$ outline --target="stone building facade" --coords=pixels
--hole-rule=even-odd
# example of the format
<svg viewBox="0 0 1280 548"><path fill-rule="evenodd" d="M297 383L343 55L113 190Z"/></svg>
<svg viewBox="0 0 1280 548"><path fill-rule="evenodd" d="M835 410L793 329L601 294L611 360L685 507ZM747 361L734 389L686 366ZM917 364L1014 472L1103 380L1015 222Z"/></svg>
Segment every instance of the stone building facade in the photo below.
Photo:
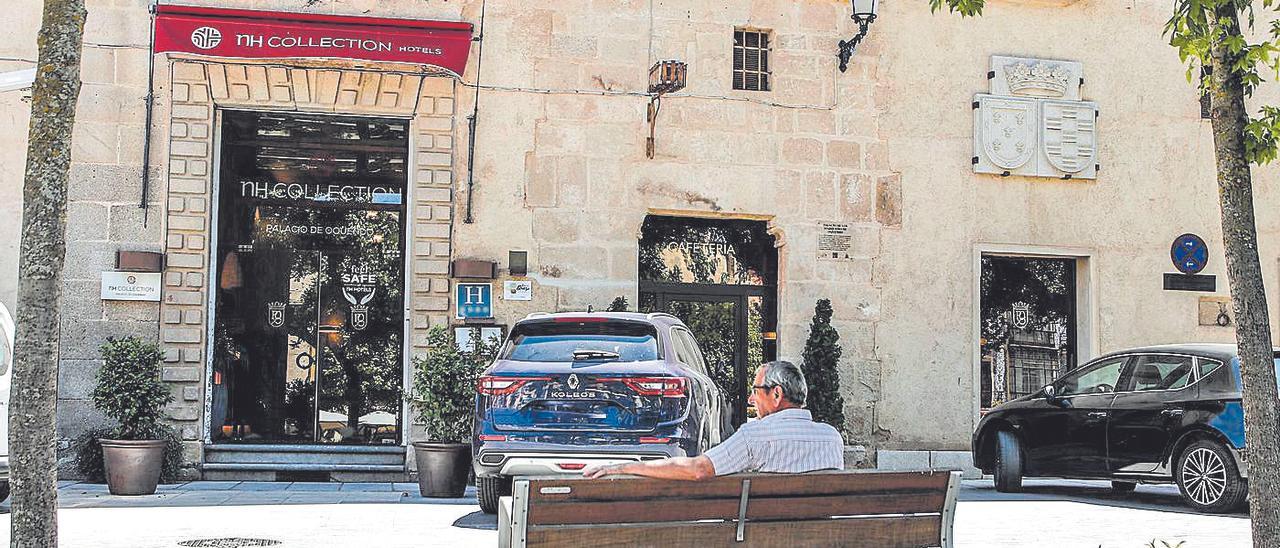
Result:
<svg viewBox="0 0 1280 548"><path fill-rule="evenodd" d="M460 324L456 284L526 282L531 300L494 298L491 324L501 328L533 312L603 308L618 297L649 310L699 292L743 296L734 309L765 356L799 360L816 300L831 299L844 350L841 370L849 443L866 446L881 467L958 463L981 408L1018 393L1014 386L1117 348L1162 342L1232 340L1233 331L1216 325L1215 304L1228 294L1214 184L1211 132L1176 55L1160 38L1167 3L1093 0L993 0L978 20L930 14L925 1L886 1L846 72L837 70L836 43L858 32L847 3L819 0L668 2L574 0L539 6L516 2L201 0L188 5L281 12L469 22L477 39L460 74L420 65L352 59L228 58L152 51L147 1L90 1L69 198L59 409L60 436L66 441L99 422L87 399L102 340L131 334L161 343L175 400L167 412L183 434L191 464L237 464L236 455L217 452L218 365L214 323L227 254L218 252L218 188L228 112L379 117L405 121L409 130L405 169L403 272L404 362L424 349L429 326ZM1082 99L1098 104L1095 180L975 174L975 95L989 92L993 56L1080 63ZM657 219L668 226L758 226L776 254L763 277L738 293L733 284L651 278L642 254ZM0 213L18 217L27 109L21 89L0 94ZM101 272L114 270L117 250L164 253L161 302L103 301ZM1173 238L1184 233L1201 234L1210 249L1206 274L1218 276L1214 291L1168 291L1161 286ZM1268 286L1280 284L1280 201L1273 168L1255 169L1260 242ZM1019 325L1017 309L989 309L1023 287L984 286L984 273L1044 271L1058 272L1042 302L1012 301L1038 317ZM661 98L653 127L654 155L648 158L649 67L666 58L688 63L687 88ZM30 67L39 14L34 5L18 11L18 33L0 44L0 72ZM15 304L17 222L0 224L0 303ZM1021 331L994 345L985 318ZM203 466L204 477L253 476L234 467ZM767 68L734 62L753 49L767 51ZM768 75L768 90L744 90L746 72ZM458 261L495 266L487 275L457 270ZM716 236L683 243L723 251ZM391 445L400 447L422 435L409 427ZM524 253L528 273L513 273L510 261ZM150 132L146 126L148 84L153 90ZM148 147L151 166L144 195L143 167ZM762 355L745 348L734 360Z"/></svg>

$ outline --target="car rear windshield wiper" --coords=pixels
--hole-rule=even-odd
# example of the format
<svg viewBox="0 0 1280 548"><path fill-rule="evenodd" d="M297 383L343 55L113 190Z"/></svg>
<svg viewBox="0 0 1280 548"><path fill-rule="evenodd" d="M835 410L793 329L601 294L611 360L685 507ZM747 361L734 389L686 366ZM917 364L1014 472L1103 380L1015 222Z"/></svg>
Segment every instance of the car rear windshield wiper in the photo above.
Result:
<svg viewBox="0 0 1280 548"><path fill-rule="evenodd" d="M620 354L613 352L600 350L578 349L572 352L574 360L591 360L614 359L620 358Z"/></svg>

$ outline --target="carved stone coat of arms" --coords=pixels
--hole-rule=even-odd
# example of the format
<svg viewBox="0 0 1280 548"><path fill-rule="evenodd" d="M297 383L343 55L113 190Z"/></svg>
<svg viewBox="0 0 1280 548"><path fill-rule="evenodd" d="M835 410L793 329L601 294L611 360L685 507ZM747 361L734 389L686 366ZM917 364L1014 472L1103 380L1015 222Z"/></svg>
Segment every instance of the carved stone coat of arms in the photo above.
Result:
<svg viewBox="0 0 1280 548"><path fill-rule="evenodd" d="M1097 103L1081 100L1080 90L1083 84L1082 65L1076 62L992 56L989 93L977 94L974 101L974 171L978 173L1070 179L1095 179L1098 168Z"/></svg>

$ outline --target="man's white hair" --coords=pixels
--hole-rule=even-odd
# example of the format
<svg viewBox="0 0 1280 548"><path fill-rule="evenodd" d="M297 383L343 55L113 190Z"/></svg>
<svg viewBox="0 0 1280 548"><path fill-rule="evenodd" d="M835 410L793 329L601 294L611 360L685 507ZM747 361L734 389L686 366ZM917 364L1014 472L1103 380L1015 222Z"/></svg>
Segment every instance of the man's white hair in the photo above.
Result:
<svg viewBox="0 0 1280 548"><path fill-rule="evenodd" d="M781 387L784 398L795 405L802 406L806 403L808 390L807 383L800 367L788 361L771 361L760 366L764 369L762 384L768 387Z"/></svg>

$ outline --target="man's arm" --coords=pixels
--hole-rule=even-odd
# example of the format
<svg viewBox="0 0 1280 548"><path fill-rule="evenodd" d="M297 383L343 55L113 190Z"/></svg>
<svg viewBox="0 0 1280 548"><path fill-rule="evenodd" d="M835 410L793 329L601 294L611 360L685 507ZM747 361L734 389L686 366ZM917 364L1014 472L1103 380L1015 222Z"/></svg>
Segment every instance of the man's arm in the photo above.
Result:
<svg viewBox="0 0 1280 548"><path fill-rule="evenodd" d="M663 479L698 481L708 479L715 476L715 470L711 460L705 454L695 457L675 457L666 459L624 463L604 466L592 466L583 471L584 476L590 478L599 478L611 475L631 475Z"/></svg>

